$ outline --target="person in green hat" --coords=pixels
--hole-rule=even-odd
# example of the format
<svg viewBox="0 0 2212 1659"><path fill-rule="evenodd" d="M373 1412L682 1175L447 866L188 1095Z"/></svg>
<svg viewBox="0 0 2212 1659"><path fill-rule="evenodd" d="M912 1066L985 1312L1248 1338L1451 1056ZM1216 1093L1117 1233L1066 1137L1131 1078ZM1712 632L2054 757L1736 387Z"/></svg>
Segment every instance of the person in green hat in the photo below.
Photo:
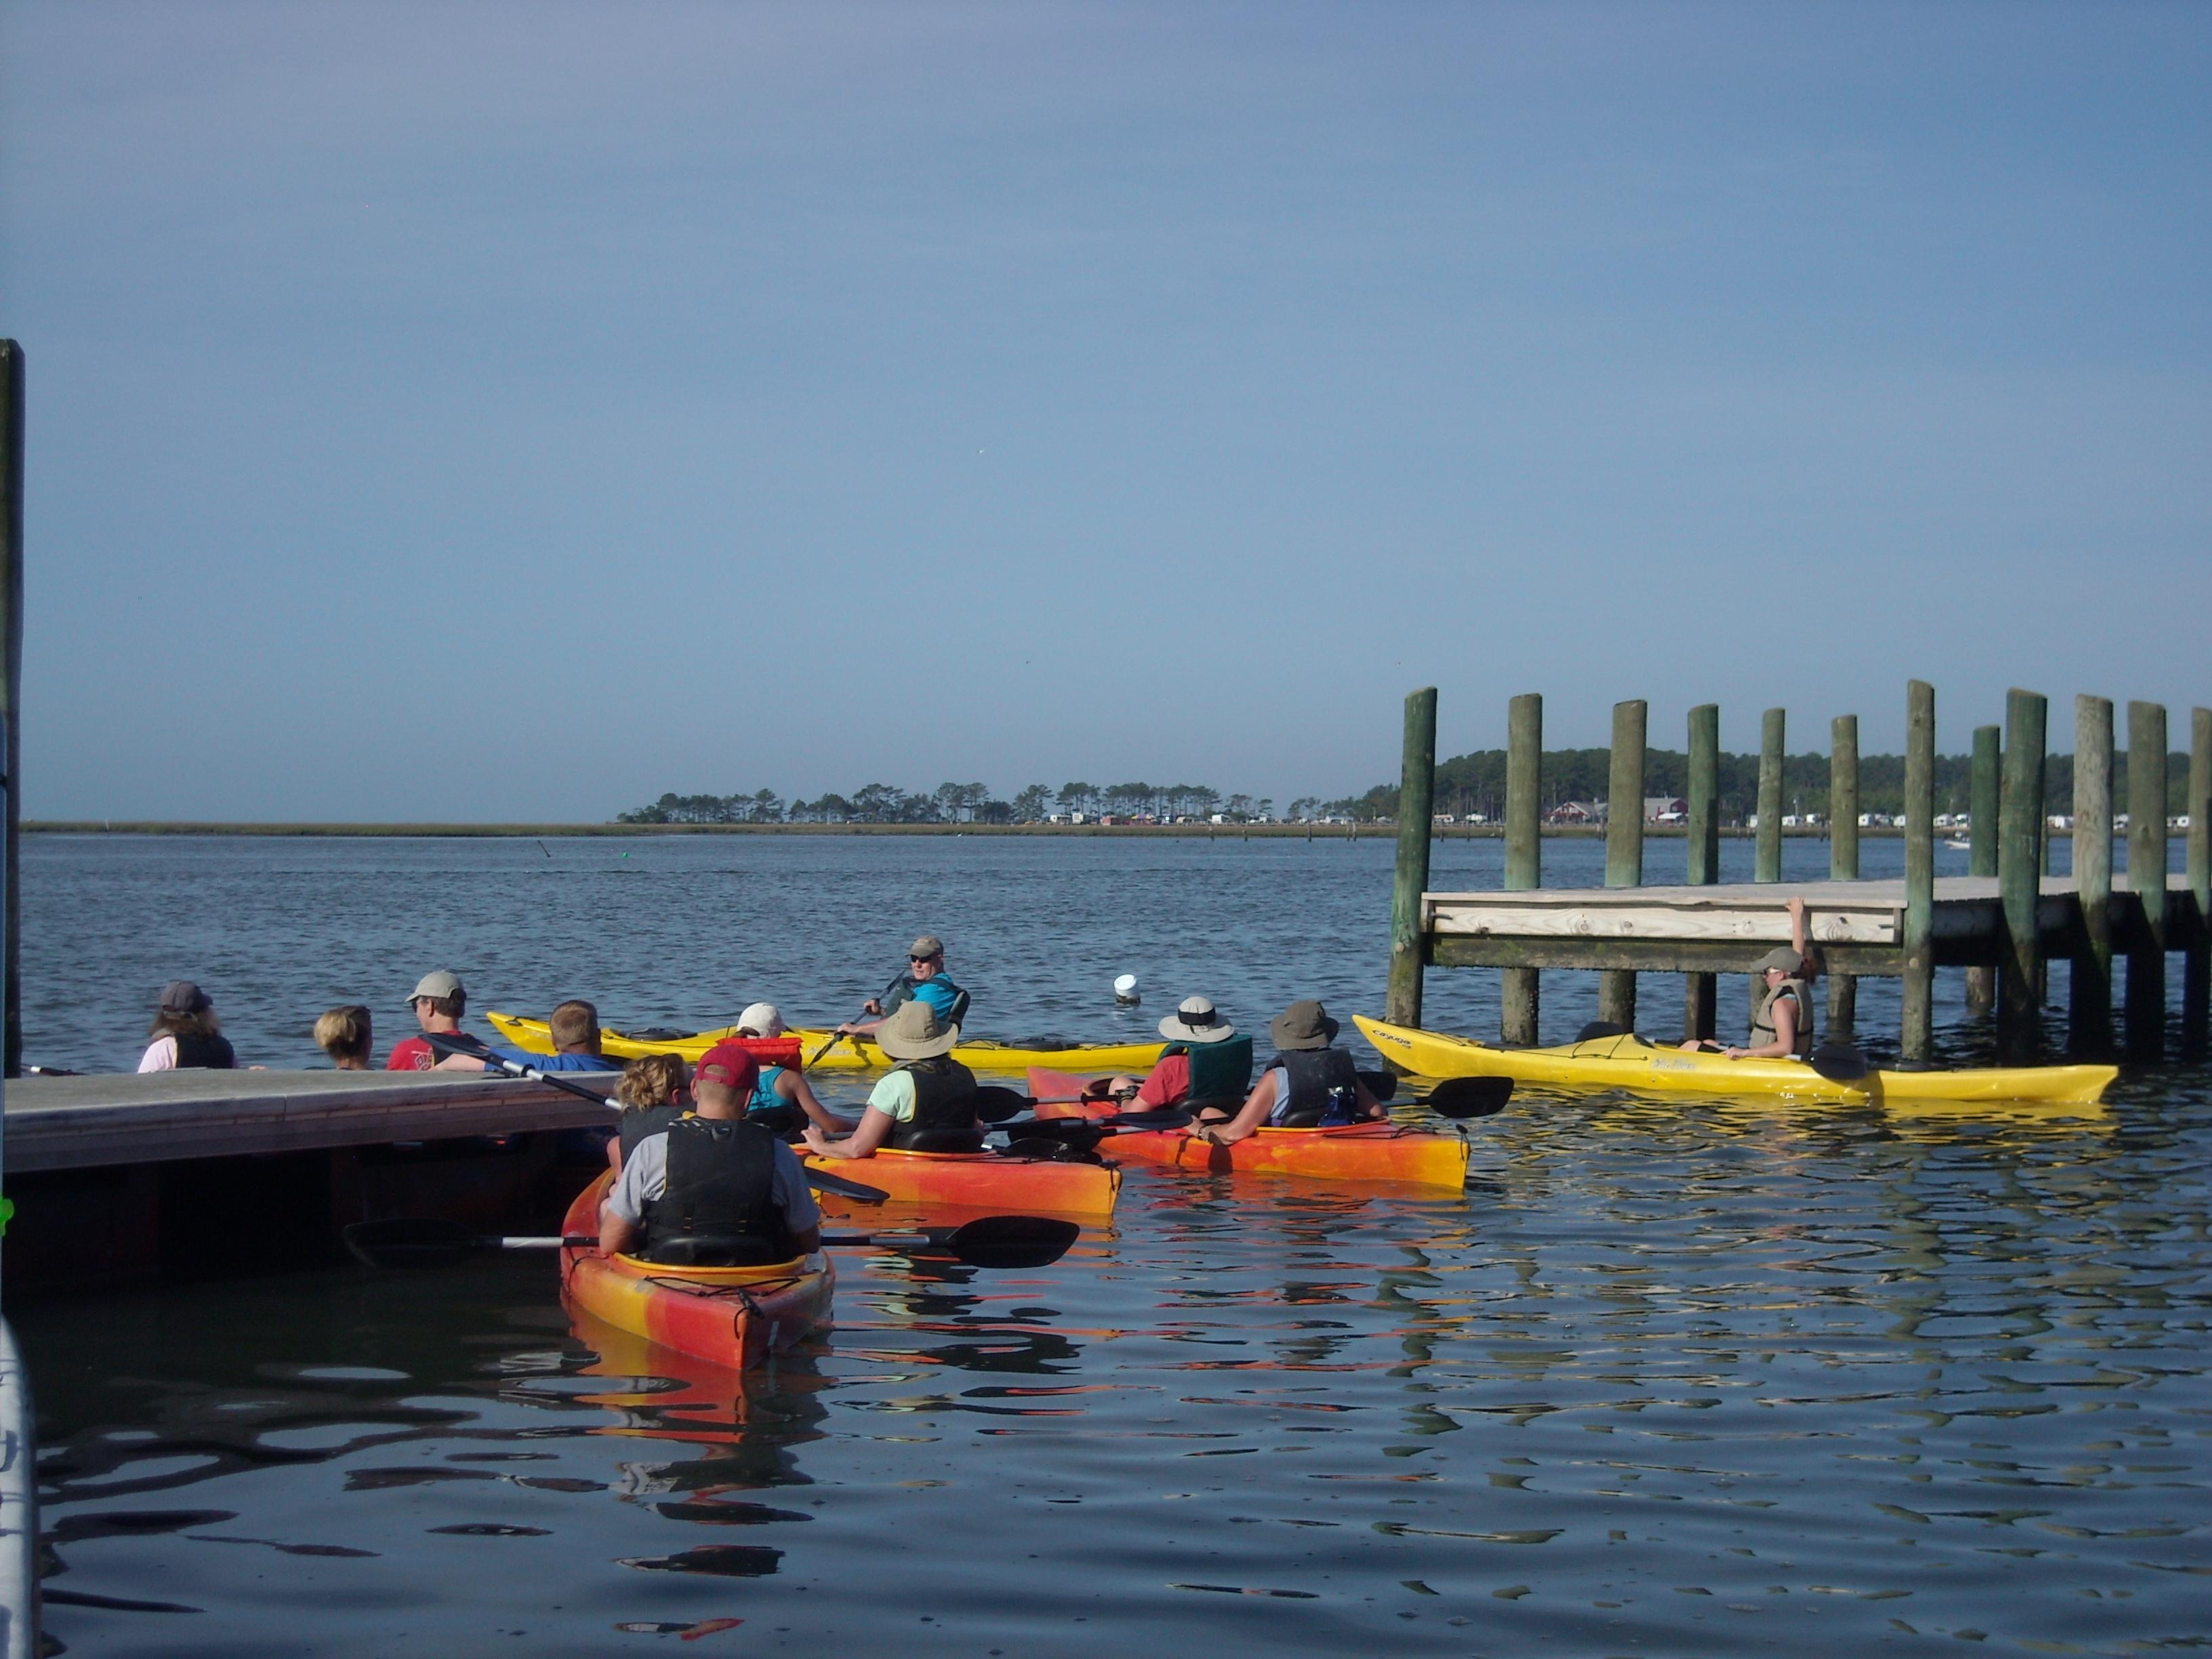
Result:
<svg viewBox="0 0 2212 1659"><path fill-rule="evenodd" d="M882 1146L920 1152L975 1152L982 1148L983 1127L976 1114L977 1087L973 1073L949 1054L960 1037L960 1027L943 1022L928 1003L917 999L899 1005L878 1027L873 1036L884 1055L899 1063L874 1088L860 1123L848 1136L833 1140L811 1122L803 1136L807 1147L819 1157L866 1159Z"/></svg>
<svg viewBox="0 0 2212 1659"><path fill-rule="evenodd" d="M1246 1139L1261 1127L1331 1127L1384 1118L1387 1110L1358 1078L1351 1054L1332 1046L1340 1027L1318 1000L1295 1001L1269 1024L1277 1052L1242 1107L1231 1116L1202 1110L1188 1132L1193 1139L1223 1146Z"/></svg>

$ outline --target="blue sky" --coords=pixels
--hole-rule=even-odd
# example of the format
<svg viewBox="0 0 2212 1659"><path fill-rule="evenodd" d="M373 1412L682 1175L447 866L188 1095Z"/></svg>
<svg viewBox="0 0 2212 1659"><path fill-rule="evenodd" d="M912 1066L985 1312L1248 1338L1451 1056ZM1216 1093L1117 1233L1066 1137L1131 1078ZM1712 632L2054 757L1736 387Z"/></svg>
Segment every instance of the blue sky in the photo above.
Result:
<svg viewBox="0 0 2212 1659"><path fill-rule="evenodd" d="M2070 744L2072 693L2212 702L2201 632L2211 596L2212 8L2182 5L1079 5L15 4L0 11L0 331L25 343L31 374L23 810L35 817L594 820L667 790L1186 779L1283 799L1346 793L1394 775L1403 692L1438 684L1446 752L1501 743L1507 696L1542 690L1553 744L1603 744L1613 699L1648 697L1654 741L1678 747L1686 708L1717 699L1727 747L1755 748L1761 708L1790 708L1795 750L1856 711L1869 750L1899 746L1906 677L1934 680L1947 750L2021 683L2052 695L2054 746Z"/></svg>

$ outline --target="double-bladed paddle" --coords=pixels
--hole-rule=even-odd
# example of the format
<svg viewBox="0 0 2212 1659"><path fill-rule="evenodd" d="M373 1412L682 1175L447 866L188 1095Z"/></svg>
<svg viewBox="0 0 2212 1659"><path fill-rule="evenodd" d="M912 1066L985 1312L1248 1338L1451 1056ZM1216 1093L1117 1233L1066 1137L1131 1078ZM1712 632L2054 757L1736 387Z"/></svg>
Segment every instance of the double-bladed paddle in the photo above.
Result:
<svg viewBox="0 0 2212 1659"><path fill-rule="evenodd" d="M622 1110L620 1103L558 1073L550 1073L498 1054L467 1034L425 1032L425 1040L441 1054L459 1054L475 1058L507 1075L541 1083L616 1111ZM816 1190L864 1203L875 1204L885 1202L890 1195L882 1189L828 1173L811 1166L802 1165L808 1185Z"/></svg>
<svg viewBox="0 0 2212 1659"><path fill-rule="evenodd" d="M808 1066L817 1064L840 1042L854 1034L838 1030L832 1031L829 1037L804 1064ZM880 1006L882 997L889 995L896 989L905 975L900 975L889 982L873 1000ZM854 1018L865 1018L867 1010L864 1008Z"/></svg>
<svg viewBox="0 0 2212 1659"><path fill-rule="evenodd" d="M824 1234L823 1246L921 1249L949 1254L968 1265L992 1268L1018 1268L1046 1266L1063 1255L1081 1232L1079 1224L1054 1218L1011 1214L983 1217L954 1227L900 1227L872 1232ZM352 1224L341 1233L348 1251L366 1265L380 1268L444 1267L474 1254L504 1249L597 1249L596 1237L479 1236L464 1224L439 1218L395 1218Z"/></svg>

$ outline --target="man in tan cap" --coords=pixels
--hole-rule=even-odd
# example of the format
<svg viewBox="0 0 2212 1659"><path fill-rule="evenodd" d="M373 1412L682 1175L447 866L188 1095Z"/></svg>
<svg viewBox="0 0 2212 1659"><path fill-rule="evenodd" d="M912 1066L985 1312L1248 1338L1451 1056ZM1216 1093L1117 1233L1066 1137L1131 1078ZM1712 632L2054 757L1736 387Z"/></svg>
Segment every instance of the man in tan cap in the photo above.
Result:
<svg viewBox="0 0 2212 1659"><path fill-rule="evenodd" d="M875 1040L886 1056L900 1063L875 1086L860 1122L848 1138L831 1141L818 1127L810 1125L804 1133L806 1146L817 1155L838 1158L866 1158L880 1146L924 1152L981 1151L984 1130L975 1113L976 1084L971 1071L949 1056L960 1035L959 1026L943 1023L927 1003L917 998L899 1005L875 1030Z"/></svg>
<svg viewBox="0 0 2212 1659"><path fill-rule="evenodd" d="M937 936L925 934L916 939L910 948L908 969L893 981L878 999L872 999L864 1005L864 1013L874 1018L846 1023L836 1029L844 1035L874 1036L884 1018L909 1001L918 1000L927 1006L940 1022L956 1027L963 1023L969 1000L968 994L954 983L945 969L945 945Z"/></svg>
<svg viewBox="0 0 2212 1659"><path fill-rule="evenodd" d="M422 1033L458 1034L467 1000L465 988L456 974L442 969L423 975L410 997L410 1006ZM437 1068L440 1054L422 1036L408 1037L395 1045L387 1059L386 1069L399 1071L428 1071Z"/></svg>

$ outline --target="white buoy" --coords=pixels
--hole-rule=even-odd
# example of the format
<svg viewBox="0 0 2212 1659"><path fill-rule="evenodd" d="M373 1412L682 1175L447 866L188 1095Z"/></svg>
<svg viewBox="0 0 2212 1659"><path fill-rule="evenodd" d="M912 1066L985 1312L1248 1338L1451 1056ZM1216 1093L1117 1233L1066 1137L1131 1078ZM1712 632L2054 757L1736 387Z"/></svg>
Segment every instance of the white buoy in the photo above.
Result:
<svg viewBox="0 0 2212 1659"><path fill-rule="evenodd" d="M1136 975L1126 973L1118 976L1114 982L1114 991L1116 1003L1122 1006L1135 1006L1140 1002L1139 981Z"/></svg>

